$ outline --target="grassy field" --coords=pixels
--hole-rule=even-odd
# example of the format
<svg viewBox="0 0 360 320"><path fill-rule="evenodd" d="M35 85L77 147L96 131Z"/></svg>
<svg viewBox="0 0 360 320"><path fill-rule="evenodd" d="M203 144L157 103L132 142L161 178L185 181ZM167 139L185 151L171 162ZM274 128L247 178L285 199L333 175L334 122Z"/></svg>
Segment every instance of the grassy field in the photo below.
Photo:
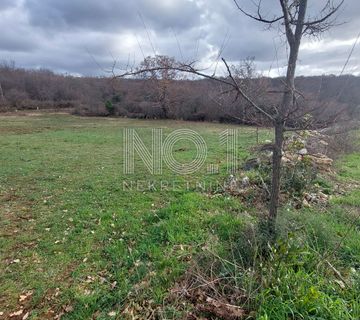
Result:
<svg viewBox="0 0 360 320"><path fill-rule="evenodd" d="M186 312L166 300L171 289L188 269L194 257L215 241L220 255L227 256L228 247L243 237L243 231L256 226L258 219L257 209L226 194L214 196L196 185L200 182L215 183L226 180L226 148L219 143L219 132L233 127L219 124L76 117L70 115L35 114L24 116L0 116L0 317L8 318L10 313L19 312L13 319L22 319L28 312L28 319L52 319L59 315L63 319L183 319ZM268 271L250 304L259 319L307 319L360 319L360 275L360 222L354 219L359 214L360 192L353 187L342 196L334 196L327 208L320 211L314 208L296 211L285 206L278 222L286 252L286 260L274 254L272 264L280 266L270 275ZM152 127L164 129L165 135L179 128L190 128L201 134L208 146L207 164L219 165L219 174L208 174L206 166L190 177L176 176L166 168L161 176L151 175L140 160L136 158L135 173L130 176L123 174L123 128L135 128L146 144L151 145L151 131ZM345 156L338 164L339 172L338 180L354 184L360 180L360 154ZM251 147L257 142L255 128L241 127L239 138L241 146L237 151L241 161L249 156ZM188 161L194 153L194 146L179 142L174 149L178 161ZM155 190L141 189L124 190L124 181L152 181L159 187ZM188 188L159 188L161 181L175 181L183 186L189 183ZM260 133L260 142L269 139L270 133L263 129ZM322 258L329 262L328 266L313 264Z"/></svg>

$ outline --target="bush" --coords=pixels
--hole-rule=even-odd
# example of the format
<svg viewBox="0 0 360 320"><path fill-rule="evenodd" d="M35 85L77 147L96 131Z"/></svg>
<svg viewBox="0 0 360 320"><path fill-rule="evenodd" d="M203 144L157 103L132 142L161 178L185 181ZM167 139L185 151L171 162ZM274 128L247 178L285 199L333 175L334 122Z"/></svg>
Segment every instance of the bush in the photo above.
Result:
<svg viewBox="0 0 360 320"><path fill-rule="evenodd" d="M114 115L115 109L114 105L113 104L110 100L107 100L105 104L105 107L109 114L110 115Z"/></svg>

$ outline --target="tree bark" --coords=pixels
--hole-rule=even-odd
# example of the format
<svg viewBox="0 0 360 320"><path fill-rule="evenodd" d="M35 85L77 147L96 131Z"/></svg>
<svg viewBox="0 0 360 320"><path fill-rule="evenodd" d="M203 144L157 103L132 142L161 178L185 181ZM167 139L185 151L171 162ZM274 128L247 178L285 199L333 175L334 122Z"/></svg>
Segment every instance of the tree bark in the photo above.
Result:
<svg viewBox="0 0 360 320"><path fill-rule="evenodd" d="M273 226L277 218L277 214L279 203L280 188L281 172L281 167L282 151L284 131L284 126L282 120L278 119L275 124L275 142L273 150L272 165L272 183L270 203L269 214L269 220ZM275 230L270 230L271 234Z"/></svg>
<svg viewBox="0 0 360 320"><path fill-rule="evenodd" d="M284 130L288 111L290 110L294 102L295 82L295 75L299 51L302 37L307 6L307 0L300 0L297 26L294 33L291 29L291 26L288 19L289 14L287 1L280 0L283 9L287 39L290 47L290 53L288 61L287 72L285 84L285 88L282 102L279 108L277 117L274 122L275 136L275 142L273 150L272 167L272 185L269 212L269 229L270 235L275 235L275 225L278 213L280 192L281 172L281 167L282 151L284 136Z"/></svg>
<svg viewBox="0 0 360 320"><path fill-rule="evenodd" d="M5 98L3 92L3 90L0 82L0 101L1 103L5 103Z"/></svg>

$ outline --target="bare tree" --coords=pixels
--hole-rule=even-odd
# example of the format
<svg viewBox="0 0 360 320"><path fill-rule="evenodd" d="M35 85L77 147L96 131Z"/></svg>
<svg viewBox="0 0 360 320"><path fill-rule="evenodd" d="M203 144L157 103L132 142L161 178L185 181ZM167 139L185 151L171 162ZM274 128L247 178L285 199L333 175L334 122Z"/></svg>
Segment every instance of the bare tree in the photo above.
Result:
<svg viewBox="0 0 360 320"><path fill-rule="evenodd" d="M1 83L0 81L0 103L5 103L5 99Z"/></svg>
<svg viewBox="0 0 360 320"><path fill-rule="evenodd" d="M173 82L177 79L177 71L173 67L175 64L175 60L167 56L161 55L157 55L154 57L148 56L142 61L140 65L139 70L151 70L147 72L140 73L142 79L148 80L147 83L150 83L152 91L154 94L154 99L156 103L158 103L162 111L164 118L168 118L170 113L171 105L171 95L170 93Z"/></svg>
<svg viewBox="0 0 360 320"><path fill-rule="evenodd" d="M332 18L344 1L336 5L330 0L327 1L321 12L321 16L315 18L311 20L306 20L306 16L308 4L308 0L296 0L292 1L284 0L280 0L280 4L282 13L278 16L268 19L264 18L261 13L261 0L257 4L258 11L256 15L251 14L242 9L236 0L234 1L239 10L250 18L270 26L275 23L279 23L284 27L287 41L290 49L287 67L287 72L284 87L284 91L282 101L276 110L273 121L275 132L275 142L273 150L273 169L271 195L269 213L269 219L272 224L276 221L279 202L281 168L282 148L287 121L288 121L296 103L295 77L300 45L304 35L316 35L329 29L336 22Z"/></svg>
<svg viewBox="0 0 360 320"><path fill-rule="evenodd" d="M238 0L233 0L237 8L248 17L261 23L265 24L269 27L278 26L285 35L289 49L289 53L286 76L283 82L283 90L276 92L282 94L282 99L277 105L269 106L258 105L256 98L248 90L241 78L234 71L223 57L222 61L227 71L227 77L219 77L211 75L196 67L196 62L184 63L175 63L171 66L146 66L133 70L127 70L116 77L125 77L171 69L192 74L215 81L227 87L226 92L235 92L236 98L240 97L254 110L270 121L274 127L275 141L273 148L272 167L272 184L268 218L269 230L272 236L275 232L275 224L278 212L280 189L282 150L284 139L285 130L297 130L309 128L313 124L311 118L299 112L300 108L299 99L303 98L302 94L295 89L295 78L300 46L303 36L318 36L336 24L336 15L344 1L327 0L318 15L311 16L307 13L308 5L308 0L279 0L278 8L279 14L269 18L264 16L262 12L262 1L254 2L258 8L254 14L243 9Z"/></svg>

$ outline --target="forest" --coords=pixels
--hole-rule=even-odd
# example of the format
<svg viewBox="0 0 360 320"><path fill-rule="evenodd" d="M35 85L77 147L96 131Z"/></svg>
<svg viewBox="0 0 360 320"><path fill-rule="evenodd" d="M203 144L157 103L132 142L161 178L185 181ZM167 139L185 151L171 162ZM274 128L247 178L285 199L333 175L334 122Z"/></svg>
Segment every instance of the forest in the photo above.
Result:
<svg viewBox="0 0 360 320"><path fill-rule="evenodd" d="M203 121L257 125L262 124L267 121L260 114L254 113L243 99L235 99L233 95L224 92L224 88L210 80L202 79L185 79L180 76L159 77L148 82L146 78L128 79L115 79L111 77L79 77L57 74L49 70L29 70L16 67L14 63L3 63L0 67L0 111L51 109L71 109L75 114L93 116L115 116L144 119L178 119L192 121ZM302 108L306 110L310 105L312 115L320 120L326 119L331 115L339 115L345 119L352 119L359 116L360 110L360 77L349 75L338 76L333 75L304 77L296 77L296 88L304 96ZM250 74L245 77L247 88L257 95L259 101L263 106L274 105L279 102L283 79L263 77L255 70L252 60Z"/></svg>

